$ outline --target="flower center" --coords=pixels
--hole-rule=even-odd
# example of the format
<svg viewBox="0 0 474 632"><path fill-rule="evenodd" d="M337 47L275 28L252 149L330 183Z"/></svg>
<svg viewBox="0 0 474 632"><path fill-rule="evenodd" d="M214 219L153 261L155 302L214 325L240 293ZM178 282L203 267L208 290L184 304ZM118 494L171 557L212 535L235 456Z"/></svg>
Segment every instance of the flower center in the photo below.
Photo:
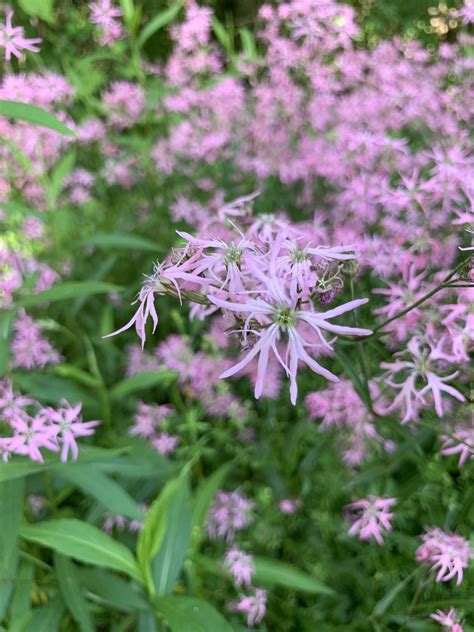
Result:
<svg viewBox="0 0 474 632"><path fill-rule="evenodd" d="M242 253L241 249L234 245L231 245L225 250L224 257L225 264L228 266L233 264L240 265Z"/></svg>
<svg viewBox="0 0 474 632"><path fill-rule="evenodd" d="M288 327L293 327L296 325L297 321L296 313L290 308L286 306L280 306L275 309L274 316L275 323L277 323L280 327L284 329Z"/></svg>

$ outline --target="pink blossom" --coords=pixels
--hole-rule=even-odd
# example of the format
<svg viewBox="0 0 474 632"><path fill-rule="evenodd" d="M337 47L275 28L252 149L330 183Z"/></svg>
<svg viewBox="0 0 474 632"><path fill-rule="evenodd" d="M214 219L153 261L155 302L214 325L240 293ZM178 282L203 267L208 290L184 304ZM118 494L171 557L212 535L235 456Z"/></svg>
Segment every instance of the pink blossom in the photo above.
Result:
<svg viewBox="0 0 474 632"><path fill-rule="evenodd" d="M430 615L431 618L439 623L443 626L443 632L463 632L463 628L460 622L460 617L457 611L453 607L447 612L440 610L438 610L434 613Z"/></svg>
<svg viewBox="0 0 474 632"><path fill-rule="evenodd" d="M224 539L228 543L232 543L236 532L241 530L253 522L253 513L254 503L247 498L237 490L232 492L226 492L221 490L217 493L209 510L206 523L206 531L212 539L220 538Z"/></svg>
<svg viewBox="0 0 474 632"><path fill-rule="evenodd" d="M24 30L23 26L13 27L12 23L13 13L12 9L7 9L6 14L6 19L5 24L0 24L0 47L5 48L5 60L10 62L12 54L19 59L23 58L22 50L27 50L34 53L39 52L39 48L36 45L43 41L39 38L25 38Z"/></svg>
<svg viewBox="0 0 474 632"><path fill-rule="evenodd" d="M390 511L391 507L396 504L396 498L385 498L373 496L352 503L346 506L346 511L359 517L356 518L349 530L349 535L359 534L359 539L363 541L373 538L380 546L384 542L382 536L383 532L392 531L391 521L395 518L395 514Z"/></svg>
<svg viewBox="0 0 474 632"><path fill-rule="evenodd" d="M461 585L463 578L463 571L468 567L469 561L473 556L468 540L456 534L443 531L438 528L427 528L426 533L421 536L423 543L418 549L416 554L416 558L418 562L431 565L431 569L436 575L435 582L448 581L456 576L456 584Z"/></svg>
<svg viewBox="0 0 474 632"><path fill-rule="evenodd" d="M398 358L392 363L382 362L380 367L387 370L383 377L384 382L398 392L391 405L385 410L386 414L395 410L400 410L403 416L402 423L417 419L419 408L430 406L425 396L430 395L433 401L436 414L440 417L444 415L443 394L450 395L463 403L464 397L457 389L446 383L459 375L457 370L445 376L438 375L454 359L443 351L445 341L442 337L435 343L415 337L407 343L407 350L394 354ZM401 377L401 381L395 380Z"/></svg>
<svg viewBox="0 0 474 632"><path fill-rule="evenodd" d="M252 627L256 624L260 623L265 615L266 607L267 591L263 589L255 589L253 593L249 595L241 595L240 601L231 605L231 609L244 614L247 616L247 626Z"/></svg>
<svg viewBox="0 0 474 632"><path fill-rule="evenodd" d="M278 508L282 513L290 515L295 513L301 504L301 500L297 499L285 499L281 500L278 504Z"/></svg>
<svg viewBox="0 0 474 632"><path fill-rule="evenodd" d="M251 584L252 578L255 572L255 568L252 556L243 552L237 548L232 548L226 552L224 560L224 568L229 571L233 577L235 585L238 586L244 585L248 588Z"/></svg>

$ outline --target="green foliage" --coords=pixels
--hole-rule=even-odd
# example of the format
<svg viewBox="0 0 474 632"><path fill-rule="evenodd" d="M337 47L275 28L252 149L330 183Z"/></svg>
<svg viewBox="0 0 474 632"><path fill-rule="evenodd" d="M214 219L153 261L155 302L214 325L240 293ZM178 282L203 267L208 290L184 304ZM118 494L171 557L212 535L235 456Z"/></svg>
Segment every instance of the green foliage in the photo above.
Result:
<svg viewBox="0 0 474 632"><path fill-rule="evenodd" d="M17 101L0 100L0 115L15 120L23 121L51 129L61 134L74 136L74 132L48 111L31 104L16 102Z"/></svg>

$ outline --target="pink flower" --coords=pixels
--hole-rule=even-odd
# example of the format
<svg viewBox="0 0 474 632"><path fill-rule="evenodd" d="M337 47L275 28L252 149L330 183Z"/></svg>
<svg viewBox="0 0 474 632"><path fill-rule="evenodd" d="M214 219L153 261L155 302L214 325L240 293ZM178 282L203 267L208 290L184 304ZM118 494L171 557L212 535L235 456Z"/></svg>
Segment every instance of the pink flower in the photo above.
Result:
<svg viewBox="0 0 474 632"><path fill-rule="evenodd" d="M429 393L432 397L436 414L440 417L444 415L443 400L443 394L449 395L462 402L466 399L457 389L446 383L458 376L458 370L443 377L438 374L454 359L444 352L443 348L445 340L441 338L435 343L424 341L414 336L409 342L406 351L396 353L395 357L404 358L391 363L383 362L380 367L388 370L381 379L389 386L399 392L392 403L384 412L388 413L399 409L403 415L402 423L417 419L419 407L429 407L426 397ZM402 377L401 381L394 381L398 377Z"/></svg>
<svg viewBox="0 0 474 632"><path fill-rule="evenodd" d="M457 586L462 583L464 569L468 567L469 561L473 557L473 553L470 548L469 541L456 534L443 531L438 528L429 528L421 537L423 543L418 549L416 555L417 561L423 563L430 564L433 572L436 572L436 582L447 581L455 577Z"/></svg>
<svg viewBox="0 0 474 632"><path fill-rule="evenodd" d="M390 512L391 507L396 504L396 498L385 498L373 496L352 503L346 506L345 510L359 516L353 523L349 531L350 536L359 533L359 539L363 541L374 538L379 545L383 544L382 532L387 531L392 531L392 527L391 522L395 516L394 512Z"/></svg>
<svg viewBox="0 0 474 632"><path fill-rule="evenodd" d="M255 572L255 568L252 556L243 552L237 548L233 548L226 552L224 560L224 568L230 572L233 577L236 586L240 586L243 584L248 587L250 586L253 576Z"/></svg>
<svg viewBox="0 0 474 632"><path fill-rule="evenodd" d="M103 422L97 420L95 421L83 422L81 413L82 407L81 402L73 406L66 401L62 400L62 407L56 410L51 408L45 408L39 411L39 416L51 423L56 429L56 434L58 441L62 446L61 453L61 461L66 462L70 450L73 460L77 460L78 454L78 447L76 441L77 437L91 436L95 432L94 428Z"/></svg>
<svg viewBox="0 0 474 632"><path fill-rule="evenodd" d="M232 610L243 613L247 616L247 624L250 628L261 622L266 612L266 605L267 591L263 589L256 589L250 596L242 595L240 601L230 606Z"/></svg>
<svg viewBox="0 0 474 632"><path fill-rule="evenodd" d="M41 329L22 309L14 325L14 333L11 344L11 366L15 368L23 368L27 369L42 368L50 363L52 365L60 363L61 357L59 354L46 339L42 336Z"/></svg>
<svg viewBox="0 0 474 632"><path fill-rule="evenodd" d="M209 510L206 523L206 531L212 539L223 538L229 543L234 540L235 532L239 531L249 525L253 522L253 513L254 503L247 498L238 491L230 492L218 491Z"/></svg>
<svg viewBox="0 0 474 632"><path fill-rule="evenodd" d="M282 513L290 515L295 513L301 504L301 500L297 499L285 499L281 500L278 504L279 509Z"/></svg>
<svg viewBox="0 0 474 632"><path fill-rule="evenodd" d="M463 629L460 623L460 617L457 611L453 608L446 612L439 610L429 616L443 626L443 632L463 632Z"/></svg>
<svg viewBox="0 0 474 632"><path fill-rule="evenodd" d="M57 439L58 429L54 426L50 424L47 418L40 414L32 417L23 412L21 414L12 416L9 421L14 433L13 437L9 438L7 442L9 450L21 455L28 455L32 460L42 462L43 464L44 460L39 448L45 448L52 451L58 451Z"/></svg>
<svg viewBox="0 0 474 632"><path fill-rule="evenodd" d="M468 459L474 460L474 417L471 416L471 422L467 424L460 424L455 426L451 434L441 436L443 443L441 450L441 454L444 456L459 454L459 466L462 467Z"/></svg>
<svg viewBox="0 0 474 632"><path fill-rule="evenodd" d="M10 61L12 54L19 59L23 59L22 49L34 52L39 52L39 48L35 45L43 41L39 38L25 38L24 33L24 28L21 26L13 27L12 23L13 13L12 9L7 9L6 14L6 20L5 24L0 24L0 47L5 48L5 57L6 61Z"/></svg>
<svg viewBox="0 0 474 632"><path fill-rule="evenodd" d="M270 352L272 352L287 374L290 379L291 402L296 405L297 391L296 375L299 361L304 362L316 373L332 381L338 381L337 377L314 360L306 350L309 344L303 337L298 327L302 324L309 326L324 347L333 349L323 335L324 331L346 335L368 335L372 332L366 329L335 325L328 322L329 319L342 314L366 303L367 299L354 300L325 312L317 312L309 308L302 309L297 306L297 299L288 297L283 286L275 279L267 278L266 283L267 288L261 294L266 298L249 299L244 303L235 303L223 300L214 296L209 296L210 301L222 309L241 314L246 314L243 329L246 339L251 333L257 341L243 359L222 374L222 378L230 377L244 368L258 355L258 370L254 396L258 399L262 393ZM286 355L282 358L276 347L283 334L287 336ZM249 328L253 320L260 324L258 328Z"/></svg>
<svg viewBox="0 0 474 632"><path fill-rule="evenodd" d="M150 441L151 443L158 452L163 455L167 455L173 453L176 449L180 441L180 438L176 436L170 435L166 432L162 432Z"/></svg>

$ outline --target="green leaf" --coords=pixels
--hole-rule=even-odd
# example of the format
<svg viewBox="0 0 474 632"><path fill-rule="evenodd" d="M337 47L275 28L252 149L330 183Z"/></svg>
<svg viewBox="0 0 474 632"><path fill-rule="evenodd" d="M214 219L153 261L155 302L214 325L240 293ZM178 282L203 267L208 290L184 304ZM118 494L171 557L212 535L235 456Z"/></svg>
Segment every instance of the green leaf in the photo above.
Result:
<svg viewBox="0 0 474 632"><path fill-rule="evenodd" d="M257 58L257 51L256 46L255 39L251 32L246 28L239 29L239 33L242 43L243 49L249 59L253 60Z"/></svg>
<svg viewBox="0 0 474 632"><path fill-rule="evenodd" d="M15 313L12 311L0 311L0 377L4 375L8 367L10 351L10 340Z"/></svg>
<svg viewBox="0 0 474 632"><path fill-rule="evenodd" d="M138 37L138 43L140 47L144 45L147 40L156 32L174 20L182 9L182 2L177 2L169 8L157 14L143 29Z"/></svg>
<svg viewBox="0 0 474 632"><path fill-rule="evenodd" d="M138 610L145 610L149 608L147 600L137 591L132 583L121 578L108 571L97 569L82 568L78 570L79 579L81 583L89 592L98 597L109 606L117 610L124 612L135 612Z"/></svg>
<svg viewBox="0 0 474 632"><path fill-rule="evenodd" d="M82 562L98 566L110 568L123 572L138 581L142 581L139 570L131 552L126 546L114 540L96 527L76 519L63 519L54 520L25 525L21 527L20 534L23 539L37 543Z"/></svg>
<svg viewBox="0 0 474 632"><path fill-rule="evenodd" d="M23 457L19 457L13 456L8 463L0 462L0 483L35 474L55 468L60 473L72 464L66 463L61 463L57 454L45 456L45 462L41 463L28 460ZM115 458L119 454L123 453L123 449L111 450L93 446L89 446L83 445L80 450L78 460L80 464L85 463L92 462L100 464Z"/></svg>
<svg viewBox="0 0 474 632"><path fill-rule="evenodd" d="M24 121L33 124L50 129L62 134L74 136L75 134L66 124L59 120L52 114L48 111L31 104L7 100L0 100L0 116L4 116L12 119Z"/></svg>
<svg viewBox="0 0 474 632"><path fill-rule="evenodd" d="M142 440L127 437L123 444L130 451L126 454L118 455L105 461L99 463L100 470L105 472L120 475L120 477L132 479L150 478L157 482L166 482L175 472L176 466L162 456L150 445Z"/></svg>
<svg viewBox="0 0 474 632"><path fill-rule="evenodd" d="M61 620L63 616L65 609L63 602L58 596L45 605L34 609L32 615L26 628L25 627L25 632L59 632Z"/></svg>
<svg viewBox="0 0 474 632"><path fill-rule="evenodd" d="M153 580L156 593L159 597L169 594L173 589L180 573L185 559L191 533L192 509L191 498L188 486L184 480L182 485L176 491L171 502L166 506L167 519L166 532L158 551L151 564Z"/></svg>
<svg viewBox="0 0 474 632"><path fill-rule="evenodd" d="M223 483L231 468L231 464L225 464L200 484L196 494L192 519L192 539L191 554L197 551L202 540L204 527L210 506L217 491L221 488Z"/></svg>
<svg viewBox="0 0 474 632"><path fill-rule="evenodd" d="M256 572L256 580L265 585L279 585L294 590L315 594L325 594L330 595L334 594L334 590L323 584L307 573L295 567L281 561L262 557L254 557Z"/></svg>
<svg viewBox="0 0 474 632"><path fill-rule="evenodd" d="M123 515L130 519L143 520L144 518L143 512L135 501L120 485L98 469L98 466L77 464L70 464L65 468L61 468L60 473L61 478L65 479L81 489L84 493L89 494L95 498L105 507L110 511L117 514Z"/></svg>
<svg viewBox="0 0 474 632"><path fill-rule="evenodd" d="M54 0L18 0L19 5L25 13L31 16L39 18L50 23L54 23L53 4Z"/></svg>
<svg viewBox="0 0 474 632"><path fill-rule="evenodd" d="M9 632L22 632L30 618L32 610L31 605L31 597L34 581L34 565L29 561L25 560L20 565L16 580L15 590L10 607L9 618Z"/></svg>
<svg viewBox="0 0 474 632"><path fill-rule="evenodd" d="M143 251L148 251L158 253L163 252L163 247L151 240L132 234L110 233L106 234L98 233L79 242L79 245L102 247L103 248L112 248L132 250Z"/></svg>
<svg viewBox="0 0 474 632"><path fill-rule="evenodd" d="M334 352L337 360L338 360L344 371L351 381L356 391L369 409L371 409L371 401L370 394L365 384L361 379L355 366L351 359L339 346L335 348Z"/></svg>
<svg viewBox="0 0 474 632"><path fill-rule="evenodd" d="M17 573L18 557L18 548L17 544L18 530L20 525L23 512L23 505L25 486L25 482L23 478L0 483L0 514L1 518L0 539L0 621L2 620L9 602L14 586Z"/></svg>
<svg viewBox="0 0 474 632"><path fill-rule="evenodd" d="M72 381L47 372L39 373L15 373L13 375L13 383L21 390L28 393L29 396L34 397L42 402L55 403L64 398L71 403L81 402L89 407L94 407L96 400L88 389L86 389Z"/></svg>
<svg viewBox="0 0 474 632"><path fill-rule="evenodd" d="M151 563L165 537L168 524L168 508L183 483L182 478L178 477L166 483L158 496L147 511L144 526L139 536L137 546L137 560L148 590L151 595L155 595L155 591L151 569Z"/></svg>
<svg viewBox="0 0 474 632"><path fill-rule="evenodd" d="M110 394L112 400L118 400L127 397L132 393L159 385L166 385L173 381L176 377L176 373L166 370L161 370L157 371L147 371L135 374L121 381L112 388Z"/></svg>
<svg viewBox="0 0 474 632"><path fill-rule="evenodd" d="M232 53L233 47L230 35L224 26L217 18L213 16L212 19L212 28L218 40L224 49L229 55Z"/></svg>
<svg viewBox="0 0 474 632"><path fill-rule="evenodd" d="M18 202L14 201L7 202L0 202L0 208L1 208L9 212L9 216L14 213L18 213L22 216L35 216L39 218L43 216L44 219L44 214L36 210L30 208Z"/></svg>
<svg viewBox="0 0 474 632"><path fill-rule="evenodd" d="M68 610L78 625L80 632L93 632L95 628L89 612L88 605L84 597L76 567L72 561L65 556L55 553L54 558L56 574L58 581L61 594Z"/></svg>
<svg viewBox="0 0 474 632"><path fill-rule="evenodd" d="M50 288L41 292L36 293L18 301L15 305L21 307L29 307L48 302L49 303L97 294L101 294L111 292L121 291L123 288L117 285L100 281L69 281L61 283L57 283Z"/></svg>
<svg viewBox="0 0 474 632"><path fill-rule="evenodd" d="M52 173L47 189L47 196L48 206L51 210L55 207L57 199L63 187L64 181L73 169L76 159L76 152L74 150L62 158L56 165Z"/></svg>
<svg viewBox="0 0 474 632"><path fill-rule="evenodd" d="M217 632L232 632L232 627L218 611L209 603L201 599L183 596L177 597L171 596L158 599L157 606L158 611L163 615L172 631L173 632Z"/></svg>
<svg viewBox="0 0 474 632"><path fill-rule="evenodd" d="M419 569L416 569L400 582L393 588L379 601L377 603L371 615L380 616L384 615L387 610L395 599L400 594L413 578Z"/></svg>

